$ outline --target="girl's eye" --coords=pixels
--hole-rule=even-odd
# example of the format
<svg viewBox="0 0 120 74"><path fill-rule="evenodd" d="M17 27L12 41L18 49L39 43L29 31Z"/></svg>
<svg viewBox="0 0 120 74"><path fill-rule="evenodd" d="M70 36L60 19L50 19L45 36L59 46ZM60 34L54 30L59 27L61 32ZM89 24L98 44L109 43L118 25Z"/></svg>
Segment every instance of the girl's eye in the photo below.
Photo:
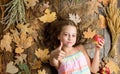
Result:
<svg viewBox="0 0 120 74"><path fill-rule="evenodd" d="M64 36L67 36L67 34L64 34Z"/></svg>
<svg viewBox="0 0 120 74"><path fill-rule="evenodd" d="M76 35L72 35L72 37L76 37Z"/></svg>

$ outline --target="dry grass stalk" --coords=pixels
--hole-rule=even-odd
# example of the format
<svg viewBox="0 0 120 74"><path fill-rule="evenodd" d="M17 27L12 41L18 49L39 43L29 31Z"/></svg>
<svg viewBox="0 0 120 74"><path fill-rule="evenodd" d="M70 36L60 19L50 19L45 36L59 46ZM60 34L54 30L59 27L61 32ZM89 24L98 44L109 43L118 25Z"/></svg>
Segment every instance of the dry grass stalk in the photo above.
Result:
<svg viewBox="0 0 120 74"><path fill-rule="evenodd" d="M110 58L111 57L115 57L116 54L117 56L117 50L118 50L116 46L117 46L118 39L120 35L120 21L119 23L120 19L120 9L118 8L117 7L117 2L119 1L115 0L111 0L111 2L109 6L108 7L107 6L105 10L106 16L106 18L108 25L112 38L112 44L111 42L112 46L111 49L109 53Z"/></svg>

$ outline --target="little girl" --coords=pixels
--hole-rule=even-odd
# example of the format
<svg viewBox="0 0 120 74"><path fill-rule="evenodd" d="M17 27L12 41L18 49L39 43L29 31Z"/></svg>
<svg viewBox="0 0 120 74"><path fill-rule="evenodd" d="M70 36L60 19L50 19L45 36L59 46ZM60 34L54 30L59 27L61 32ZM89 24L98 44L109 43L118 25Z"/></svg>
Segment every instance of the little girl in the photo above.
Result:
<svg viewBox="0 0 120 74"><path fill-rule="evenodd" d="M78 37L78 33L76 25L71 21L69 20L62 20L60 21L59 21L53 24L56 26L54 29L53 29L56 34L54 38L54 40L58 46L59 47L55 47L55 49L51 52L50 57L50 64L55 67L58 71L59 74L87 74L96 73L99 69L99 60L100 48L102 48L104 43L104 40L101 40L96 47L94 57L92 61L93 62L91 62L87 52L86 51L86 50L83 45L77 44L76 43L77 40L80 40L76 37Z"/></svg>

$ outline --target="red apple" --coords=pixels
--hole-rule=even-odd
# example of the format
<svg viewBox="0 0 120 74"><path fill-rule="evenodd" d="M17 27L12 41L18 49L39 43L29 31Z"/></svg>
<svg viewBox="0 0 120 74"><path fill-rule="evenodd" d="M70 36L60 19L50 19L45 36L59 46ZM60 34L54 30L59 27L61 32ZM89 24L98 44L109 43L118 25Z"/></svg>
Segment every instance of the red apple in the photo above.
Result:
<svg viewBox="0 0 120 74"><path fill-rule="evenodd" d="M100 74L110 74L110 69L107 67L102 67L104 68L100 69Z"/></svg>
<svg viewBox="0 0 120 74"><path fill-rule="evenodd" d="M93 37L93 39L96 45L98 45L99 42L103 40L103 37L97 34Z"/></svg>

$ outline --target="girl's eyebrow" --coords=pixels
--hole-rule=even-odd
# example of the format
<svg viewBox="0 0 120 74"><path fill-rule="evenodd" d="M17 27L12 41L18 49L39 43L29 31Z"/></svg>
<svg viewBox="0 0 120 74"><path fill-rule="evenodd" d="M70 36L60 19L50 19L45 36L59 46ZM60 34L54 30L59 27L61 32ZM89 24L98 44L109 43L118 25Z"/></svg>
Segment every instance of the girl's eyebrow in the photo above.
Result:
<svg viewBox="0 0 120 74"><path fill-rule="evenodd" d="M65 33L69 33L67 32L62 32ZM78 33L74 33L72 34L76 34Z"/></svg>

